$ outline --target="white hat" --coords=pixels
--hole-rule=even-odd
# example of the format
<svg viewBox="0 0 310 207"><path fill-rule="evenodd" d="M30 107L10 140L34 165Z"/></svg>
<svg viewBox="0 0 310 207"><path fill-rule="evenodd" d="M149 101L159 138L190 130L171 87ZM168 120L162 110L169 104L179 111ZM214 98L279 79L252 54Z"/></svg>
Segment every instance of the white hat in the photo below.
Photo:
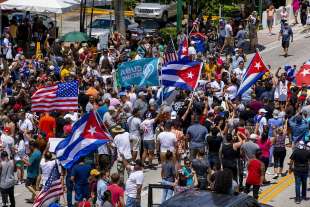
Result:
<svg viewBox="0 0 310 207"><path fill-rule="evenodd" d="M273 112L273 117L277 119L279 116L279 112L276 108Z"/></svg>
<svg viewBox="0 0 310 207"><path fill-rule="evenodd" d="M309 143L308 141L307 146L310 147L310 142Z"/></svg>
<svg viewBox="0 0 310 207"><path fill-rule="evenodd" d="M177 118L177 112L176 111L172 111L171 114L171 119L174 120Z"/></svg>
<svg viewBox="0 0 310 207"><path fill-rule="evenodd" d="M249 138L252 139L257 139L257 134L253 134L255 133L251 134Z"/></svg>
<svg viewBox="0 0 310 207"><path fill-rule="evenodd" d="M259 109L259 113L267 113L267 112L264 108L260 108L262 109Z"/></svg>
<svg viewBox="0 0 310 207"><path fill-rule="evenodd" d="M194 47L189 47L188 50L188 54L191 55L196 55L196 51Z"/></svg>
<svg viewBox="0 0 310 207"><path fill-rule="evenodd" d="M111 111L116 111L115 107L113 106L109 106L108 110Z"/></svg>
<svg viewBox="0 0 310 207"><path fill-rule="evenodd" d="M142 91L141 90L138 94L138 96L143 96L147 94Z"/></svg>
<svg viewBox="0 0 310 207"><path fill-rule="evenodd" d="M156 102L154 98L151 98L149 101L149 105L156 105Z"/></svg>

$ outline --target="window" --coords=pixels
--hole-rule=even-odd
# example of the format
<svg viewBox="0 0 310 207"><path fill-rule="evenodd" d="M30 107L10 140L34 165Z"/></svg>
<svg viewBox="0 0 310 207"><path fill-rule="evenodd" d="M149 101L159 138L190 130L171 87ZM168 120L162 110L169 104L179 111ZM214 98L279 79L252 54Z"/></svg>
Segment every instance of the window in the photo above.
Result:
<svg viewBox="0 0 310 207"><path fill-rule="evenodd" d="M111 23L111 21L107 19L95 19L97 20L93 21L92 26L92 28L101 28L106 29L110 28L111 25L113 25L113 23Z"/></svg>

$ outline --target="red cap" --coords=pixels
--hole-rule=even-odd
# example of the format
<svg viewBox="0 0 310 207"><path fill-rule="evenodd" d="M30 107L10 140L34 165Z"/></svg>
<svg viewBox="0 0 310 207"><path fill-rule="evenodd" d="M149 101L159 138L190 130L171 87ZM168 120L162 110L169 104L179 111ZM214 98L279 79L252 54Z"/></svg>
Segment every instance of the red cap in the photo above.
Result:
<svg viewBox="0 0 310 207"><path fill-rule="evenodd" d="M222 76L221 78L221 74L216 74L215 77L216 80L221 80Z"/></svg>
<svg viewBox="0 0 310 207"><path fill-rule="evenodd" d="M5 127L4 130L4 132L9 133L10 133L10 128L9 127Z"/></svg>

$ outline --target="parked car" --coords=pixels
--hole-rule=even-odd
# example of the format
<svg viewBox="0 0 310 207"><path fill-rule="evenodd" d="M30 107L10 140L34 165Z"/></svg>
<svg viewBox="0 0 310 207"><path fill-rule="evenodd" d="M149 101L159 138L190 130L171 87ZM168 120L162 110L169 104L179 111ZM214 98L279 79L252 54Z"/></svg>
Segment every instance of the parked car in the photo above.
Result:
<svg viewBox="0 0 310 207"><path fill-rule="evenodd" d="M152 35L154 35L158 33L160 28L160 24L155 20L147 19L148 20L144 20L140 23L139 27L127 30L131 33L131 38L134 39L139 40L144 38L147 34Z"/></svg>
<svg viewBox="0 0 310 207"><path fill-rule="evenodd" d="M46 15L35 13L30 13L30 17L32 20L37 17L40 17L38 18L42 19L44 26L48 28L49 23L52 22L53 22L55 26L55 20L52 18ZM16 21L20 23L25 18L26 14L25 12L15 12L10 14L9 13L8 17L10 21L14 18L16 19Z"/></svg>
<svg viewBox="0 0 310 207"><path fill-rule="evenodd" d="M145 19L152 19L159 20L164 23L167 23L169 18L175 17L177 13L177 4L175 0L145 0L144 2L139 4L135 7L134 14L135 21L139 21Z"/></svg>
<svg viewBox="0 0 310 207"><path fill-rule="evenodd" d="M166 186L158 184L149 184L148 201L148 207L158 206L163 207L271 207L273 206L258 203L253 197L243 193L236 195L232 195L218 194L213 192L207 191L189 190L179 193L175 195L171 198L161 204L153 204L153 190L156 189L171 188L171 186Z"/></svg>
<svg viewBox="0 0 310 207"><path fill-rule="evenodd" d="M91 34L92 37L97 37L101 35L101 34L108 33L109 33L111 29L113 31L115 28L115 20L114 16L104 16L96 19L91 23L93 24L89 24L87 28L87 34L89 34L90 26L92 27ZM136 28L140 25L133 20L125 17L125 23L126 31L129 30L131 30Z"/></svg>

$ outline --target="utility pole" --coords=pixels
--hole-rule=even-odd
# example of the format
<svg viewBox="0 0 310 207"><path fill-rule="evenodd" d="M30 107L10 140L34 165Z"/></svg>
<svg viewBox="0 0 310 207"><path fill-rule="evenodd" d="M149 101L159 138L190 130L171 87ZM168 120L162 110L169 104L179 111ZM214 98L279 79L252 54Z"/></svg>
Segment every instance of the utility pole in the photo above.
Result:
<svg viewBox="0 0 310 207"><path fill-rule="evenodd" d="M177 0L177 32L180 32L182 28L182 24L183 10L182 11L183 4L183 0Z"/></svg>
<svg viewBox="0 0 310 207"><path fill-rule="evenodd" d="M114 12L115 18L116 30L121 33L125 38L126 35L126 31L124 17L124 0L114 0Z"/></svg>

